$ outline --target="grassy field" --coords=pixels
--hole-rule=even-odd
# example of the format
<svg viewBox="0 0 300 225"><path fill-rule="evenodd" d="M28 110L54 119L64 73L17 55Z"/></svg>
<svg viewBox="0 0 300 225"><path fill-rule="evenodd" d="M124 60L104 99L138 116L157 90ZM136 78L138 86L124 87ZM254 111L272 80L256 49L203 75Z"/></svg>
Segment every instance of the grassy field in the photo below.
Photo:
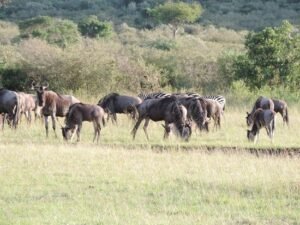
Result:
<svg viewBox="0 0 300 225"><path fill-rule="evenodd" d="M289 127L283 127L281 117L277 117L277 127L273 145L263 129L258 146L246 141L245 109L231 109L227 112L220 131L203 134L195 131L189 143L178 140L172 135L169 140L163 141L162 125L151 123L149 129L150 140L148 143L141 128L134 142L129 134L133 125L124 117L120 118L118 127L109 123L103 130L100 143L97 145L92 143L93 130L89 123L84 124L81 143L64 143L59 131L57 140L52 133L46 140L43 125L38 122L29 127L24 123L15 131L7 129L0 133L0 224L57 224L88 225L111 224L267 224L300 224L300 160L298 156L291 157L262 155L258 157L243 150L248 147L262 149L284 148L300 146L299 133L297 129L300 125L299 112L295 107L290 114L291 123ZM225 153L221 151L207 152L204 146L214 146L222 151L222 146L233 147L242 149ZM160 146L162 151L151 150L151 146ZM179 149L188 147L189 151Z"/></svg>

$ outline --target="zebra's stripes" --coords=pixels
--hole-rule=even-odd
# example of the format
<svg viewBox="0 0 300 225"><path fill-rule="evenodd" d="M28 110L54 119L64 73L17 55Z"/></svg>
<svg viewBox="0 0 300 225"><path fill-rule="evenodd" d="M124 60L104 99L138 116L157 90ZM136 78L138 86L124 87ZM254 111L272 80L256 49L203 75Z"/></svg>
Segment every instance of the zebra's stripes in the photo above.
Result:
<svg viewBox="0 0 300 225"><path fill-rule="evenodd" d="M160 92L156 92L152 93L142 93L138 94L138 97L142 99L143 101L149 99L155 99L169 97L171 96L171 94Z"/></svg>
<svg viewBox="0 0 300 225"><path fill-rule="evenodd" d="M202 96L196 93L190 92L189 93L185 93L189 96L199 98L201 97L205 99L209 99L217 101L221 106L224 112L225 109L226 101L226 100L224 96L218 95L214 95Z"/></svg>

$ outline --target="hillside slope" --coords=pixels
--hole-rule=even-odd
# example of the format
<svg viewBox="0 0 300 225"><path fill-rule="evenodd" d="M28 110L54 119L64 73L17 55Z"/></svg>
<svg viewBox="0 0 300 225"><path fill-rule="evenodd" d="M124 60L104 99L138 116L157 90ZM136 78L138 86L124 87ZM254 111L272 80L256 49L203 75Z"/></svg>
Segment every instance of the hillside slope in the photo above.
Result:
<svg viewBox="0 0 300 225"><path fill-rule="evenodd" d="M166 1L166 0L100 0L72 0L68 1L60 0L29 0L24 4L24 0L12 0L9 4L0 9L0 19L5 20L16 21L41 15L46 15L71 19L77 21L88 15L96 15L103 20L110 20L117 24L125 22L131 26L140 27L153 27L152 22L145 15L145 10ZM259 30L267 26L278 26L282 20L287 19L295 24L300 24L300 1L296 0L277 0L273 1L263 0L255 0L251 1L241 0L201 0L200 2L204 8L204 12L199 22L202 24L212 24L219 27L225 27L238 30L242 29Z"/></svg>

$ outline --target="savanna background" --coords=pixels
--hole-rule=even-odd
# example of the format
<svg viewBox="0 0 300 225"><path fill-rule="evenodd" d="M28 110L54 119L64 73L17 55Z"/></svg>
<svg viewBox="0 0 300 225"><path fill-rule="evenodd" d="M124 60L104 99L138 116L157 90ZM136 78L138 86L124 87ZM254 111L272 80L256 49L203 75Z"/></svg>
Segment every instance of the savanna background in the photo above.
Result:
<svg viewBox="0 0 300 225"><path fill-rule="evenodd" d="M200 94L220 94L226 96L227 104L221 130L206 133L194 132L189 142L184 142L171 135L170 140L163 140L162 125L151 122L149 128L150 142L145 137L141 128L134 142L130 135L133 124L124 116L119 117L118 127L109 123L103 128L99 145L91 143L93 133L91 124L84 124L81 143L65 143L58 130L58 139L52 134L46 139L43 124L40 120L28 126L24 119L17 130L5 129L0 132L0 224L180 224L300 224L300 195L299 130L300 40L299 36L300 20L300 2L295 0L256 1L214 0L209 1L95 0L38 0L34 1L0 0L0 86L13 90L33 93L30 89L32 81L48 82L51 89L60 93L73 94L84 102L96 104L101 97L113 91L123 94L136 95L141 92L163 91L168 92L196 92ZM281 116L277 116L274 143L269 140L263 130L257 145L247 142L245 116L259 95L283 99L289 104L290 126L283 126ZM175 22L160 15L156 9L167 3L185 3L199 7L199 16L188 14L188 22L181 19ZM273 155L261 153L276 151L285 154ZM248 149L256 149L257 155L250 154ZM207 151L208 146L215 151Z"/></svg>

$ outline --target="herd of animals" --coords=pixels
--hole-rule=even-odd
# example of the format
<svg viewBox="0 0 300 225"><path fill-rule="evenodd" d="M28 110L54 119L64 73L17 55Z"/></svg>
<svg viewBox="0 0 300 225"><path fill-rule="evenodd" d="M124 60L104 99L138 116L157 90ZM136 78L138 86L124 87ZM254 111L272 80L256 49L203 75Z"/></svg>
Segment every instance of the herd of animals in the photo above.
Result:
<svg viewBox="0 0 300 225"><path fill-rule="evenodd" d="M88 121L93 123L94 129L94 136L93 141L99 141L100 133L101 129L105 124L107 120L111 119L113 123L117 123L117 118L116 114L125 113L136 122L131 132L134 140L138 129L143 120L145 120L143 128L147 139L149 139L147 130L150 120L155 121L164 121L164 138L168 137L172 130L181 138L185 140L189 139L192 133L192 127L204 131L209 132L209 124L213 121L214 130L221 128L221 119L225 110L226 100L222 95L210 96L201 96L196 93L175 93L171 94L159 92L146 94L142 93L137 96L130 96L111 93L101 98L97 104L84 104L72 95L62 95L50 90L48 85L40 85L32 82L32 90L36 90L36 94L30 94L8 90L4 88L0 89L0 110L2 125L2 130L6 122L11 128L16 128L23 114L29 123L32 119L32 112L36 117L44 117L45 131L48 138L49 115L52 121L52 127L56 136L56 127L57 117L65 117L65 124L62 128L62 135L65 140L73 139L76 134L78 142L83 121ZM288 113L288 108L286 102L282 100L276 100L261 96L256 101L250 113L247 112L246 122L251 129L247 131L247 138L251 141L256 142L261 128L265 128L269 137L273 139L275 124L275 114L280 113L283 119L284 123L288 124L289 120Z"/></svg>

